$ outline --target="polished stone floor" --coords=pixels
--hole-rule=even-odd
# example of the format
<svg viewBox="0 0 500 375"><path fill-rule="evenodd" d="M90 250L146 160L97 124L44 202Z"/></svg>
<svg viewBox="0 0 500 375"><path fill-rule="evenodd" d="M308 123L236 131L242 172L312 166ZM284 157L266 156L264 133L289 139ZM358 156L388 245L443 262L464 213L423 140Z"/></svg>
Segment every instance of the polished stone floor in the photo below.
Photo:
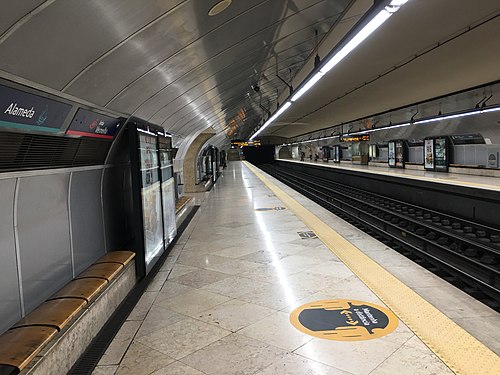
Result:
<svg viewBox="0 0 500 375"><path fill-rule="evenodd" d="M211 192L198 197L202 206L169 255L165 263L95 369L94 374L306 374L453 374L401 321L394 332L382 338L367 341L343 342L315 338L298 331L289 322L289 313L301 304L326 299L355 299L384 305L318 238L301 239L298 232L309 231L291 211L273 209L283 205L242 162L231 162ZM280 183L280 187L338 231L343 236L399 277L439 308L448 309L447 313L497 353L500 349L498 333L500 329L499 315L416 265ZM487 327L474 327L478 315Z"/></svg>

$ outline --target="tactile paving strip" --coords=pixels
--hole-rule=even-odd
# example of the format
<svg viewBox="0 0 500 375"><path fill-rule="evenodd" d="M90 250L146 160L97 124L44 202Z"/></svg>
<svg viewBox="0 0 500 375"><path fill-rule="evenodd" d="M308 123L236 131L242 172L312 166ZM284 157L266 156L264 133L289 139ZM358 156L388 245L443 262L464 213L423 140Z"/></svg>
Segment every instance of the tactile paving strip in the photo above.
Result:
<svg viewBox="0 0 500 375"><path fill-rule="evenodd" d="M335 255L341 259L397 316L402 321L453 371L457 374L500 374L500 358L492 351L415 292L341 236L333 229L273 183L261 172L245 161L245 164L259 179L321 239Z"/></svg>

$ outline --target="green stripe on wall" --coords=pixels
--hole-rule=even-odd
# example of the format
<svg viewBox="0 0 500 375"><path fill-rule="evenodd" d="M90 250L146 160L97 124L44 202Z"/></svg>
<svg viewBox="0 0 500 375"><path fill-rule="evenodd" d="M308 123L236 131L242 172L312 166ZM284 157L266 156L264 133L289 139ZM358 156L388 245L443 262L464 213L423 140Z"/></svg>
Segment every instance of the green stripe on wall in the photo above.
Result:
<svg viewBox="0 0 500 375"><path fill-rule="evenodd" d="M24 130L31 130L48 132L52 133L56 133L60 132L60 128L54 128L46 127L31 125L21 124L10 122L4 121L0 121L0 126L4 127L13 128Z"/></svg>

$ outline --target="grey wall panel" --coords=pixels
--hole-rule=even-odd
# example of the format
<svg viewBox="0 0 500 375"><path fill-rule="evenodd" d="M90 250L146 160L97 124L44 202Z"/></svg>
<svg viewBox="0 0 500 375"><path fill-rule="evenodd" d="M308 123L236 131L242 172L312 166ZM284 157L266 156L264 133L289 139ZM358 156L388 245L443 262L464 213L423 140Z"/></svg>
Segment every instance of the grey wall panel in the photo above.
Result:
<svg viewBox="0 0 500 375"><path fill-rule="evenodd" d="M18 227L22 282L26 314L72 279L72 274L69 231L68 203L68 195L69 173L21 178L19 182L18 203Z"/></svg>
<svg viewBox="0 0 500 375"><path fill-rule="evenodd" d="M7 31L11 27L24 16L45 1L43 0L32 0L16 1L15 5L9 0L0 0L0 9L2 9L2 12L0 12L0 35Z"/></svg>
<svg viewBox="0 0 500 375"><path fill-rule="evenodd" d="M1 259L0 264L0 334L21 318L21 309L19 289L15 248L14 227L13 209L16 179L10 179L6 180L0 180L0 255Z"/></svg>
<svg viewBox="0 0 500 375"><path fill-rule="evenodd" d="M130 169L130 165L123 165L106 169L104 172L103 189L103 196L104 216L107 246L107 250L110 251L126 247L133 241L133 227L132 220L133 216L132 199L132 191Z"/></svg>
<svg viewBox="0 0 500 375"><path fill-rule="evenodd" d="M70 212L73 252L73 256L75 275L80 273L101 256L105 253L103 222L100 190L102 170L90 170L92 171L73 172L70 187Z"/></svg>

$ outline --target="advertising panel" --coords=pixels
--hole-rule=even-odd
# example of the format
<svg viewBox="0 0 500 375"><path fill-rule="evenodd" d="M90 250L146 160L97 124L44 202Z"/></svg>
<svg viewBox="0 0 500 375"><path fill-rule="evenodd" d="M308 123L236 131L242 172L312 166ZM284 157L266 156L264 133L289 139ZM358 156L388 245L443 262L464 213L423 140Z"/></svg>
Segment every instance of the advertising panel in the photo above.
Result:
<svg viewBox="0 0 500 375"><path fill-rule="evenodd" d="M424 169L429 170L434 170L434 140L432 139L425 139L424 142Z"/></svg>
<svg viewBox="0 0 500 375"><path fill-rule="evenodd" d="M159 172L157 140L155 136L143 133L138 133L139 147L139 155L141 178L141 189L144 241L144 247L146 268L149 272L150 267L154 264L153 260L161 255L164 249L162 219L162 210L161 187Z"/></svg>
<svg viewBox="0 0 500 375"><path fill-rule="evenodd" d="M395 166L398 168L405 168L405 154L404 141L400 140L399 140L395 142Z"/></svg>
<svg viewBox="0 0 500 375"><path fill-rule="evenodd" d="M165 244L166 246L171 243L174 239L176 235L177 231L176 222L176 213L175 190L175 180L173 177L166 181L161 183L162 189L163 214L164 236Z"/></svg>
<svg viewBox="0 0 500 375"><path fill-rule="evenodd" d="M325 161L329 161L327 160L332 159L331 152L331 147L329 146L322 146L322 160Z"/></svg>
<svg viewBox="0 0 500 375"><path fill-rule="evenodd" d="M338 146L334 146L336 147L335 160L339 164L342 157L342 153L340 145L336 145Z"/></svg>
<svg viewBox="0 0 500 375"><path fill-rule="evenodd" d="M114 135L115 135L122 124L122 120L114 118L94 112L81 108L79 108L68 129L66 134L106 139L112 140Z"/></svg>
<svg viewBox="0 0 500 375"><path fill-rule="evenodd" d="M447 138L442 137L435 139L434 152L434 162L436 171L442 171L447 172L448 170L449 159L448 154L448 142Z"/></svg>
<svg viewBox="0 0 500 375"><path fill-rule="evenodd" d="M163 218L163 230L165 245L167 245L172 242L176 234L176 223L175 190L175 186L173 174L173 162L171 154L172 148L171 137L158 136L158 141L161 181Z"/></svg>
<svg viewBox="0 0 500 375"><path fill-rule="evenodd" d="M72 107L71 105L1 85L0 86L0 127L29 131L37 131L55 133L60 132L65 120L69 113Z"/></svg>
<svg viewBox="0 0 500 375"><path fill-rule="evenodd" d="M395 141L389 141L388 144L388 163L389 167L396 167L396 148Z"/></svg>

